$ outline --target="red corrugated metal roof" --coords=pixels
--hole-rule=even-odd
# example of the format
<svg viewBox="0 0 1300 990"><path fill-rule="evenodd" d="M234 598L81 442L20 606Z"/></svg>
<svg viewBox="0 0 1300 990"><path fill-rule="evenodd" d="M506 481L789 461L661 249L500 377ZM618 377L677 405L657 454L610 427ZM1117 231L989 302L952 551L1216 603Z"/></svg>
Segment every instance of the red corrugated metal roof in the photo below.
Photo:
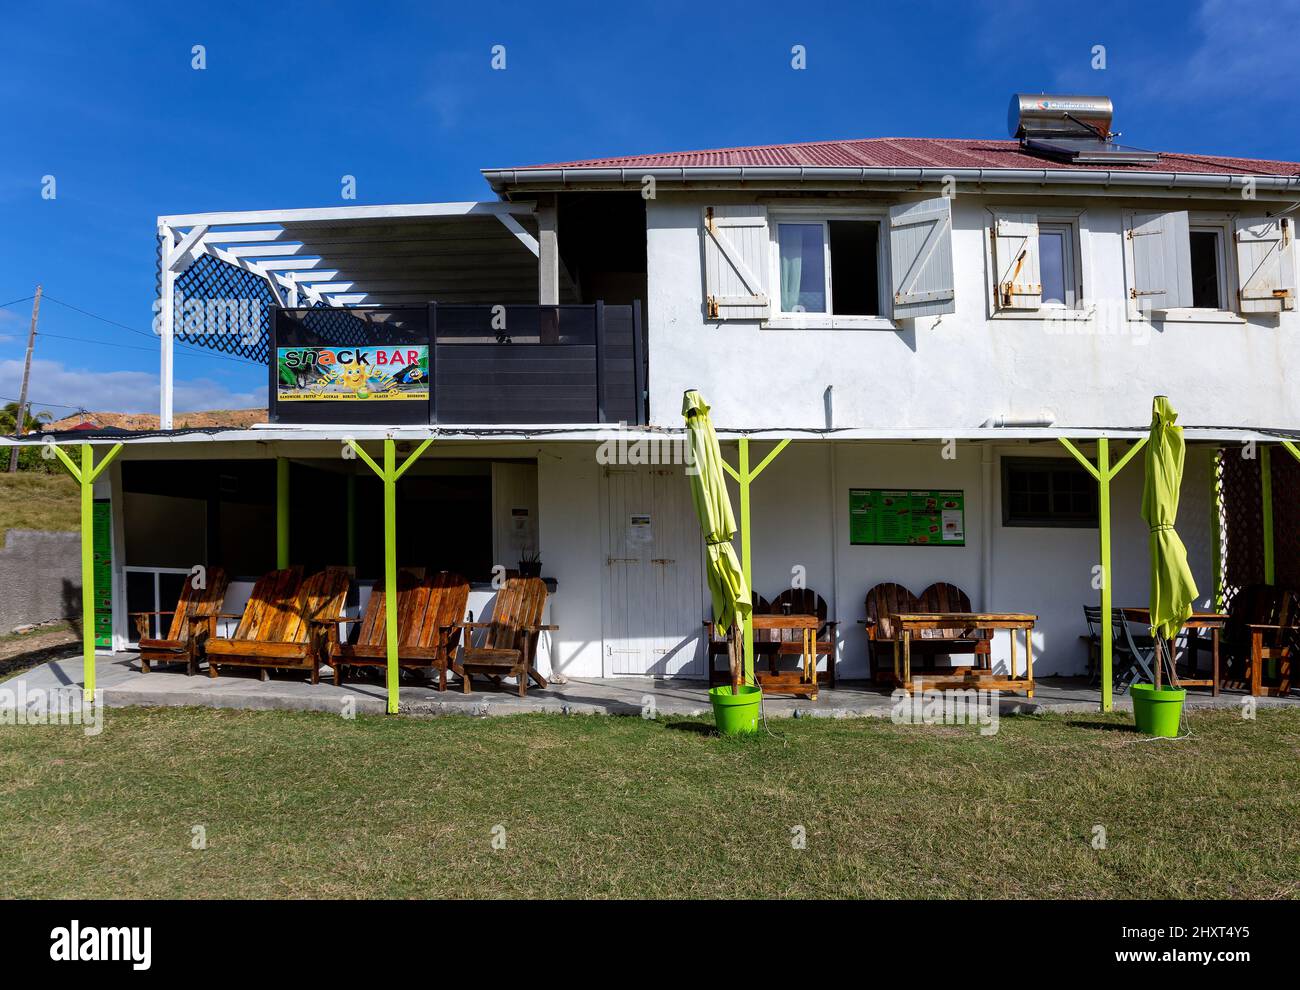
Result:
<svg viewBox="0 0 1300 990"><path fill-rule="evenodd" d="M733 166L890 167L1017 169L1080 169L1288 176L1300 175L1300 163L1163 152L1158 162L1135 164L1070 164L1023 152L1017 141L997 140L898 138L876 138L743 147L601 158L519 167L519 171L534 169L724 167Z"/></svg>

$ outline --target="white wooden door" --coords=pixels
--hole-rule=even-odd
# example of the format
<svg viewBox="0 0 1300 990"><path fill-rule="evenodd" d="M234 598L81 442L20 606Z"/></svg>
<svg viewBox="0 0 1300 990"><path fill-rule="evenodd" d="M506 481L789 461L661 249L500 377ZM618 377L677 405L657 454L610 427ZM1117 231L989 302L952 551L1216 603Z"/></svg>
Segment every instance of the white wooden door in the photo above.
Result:
<svg viewBox="0 0 1300 990"><path fill-rule="evenodd" d="M691 499L689 483L681 466L669 467L607 467L604 480L605 577L603 611L605 671L608 676L642 675L704 677L702 627L704 585L701 538Z"/></svg>

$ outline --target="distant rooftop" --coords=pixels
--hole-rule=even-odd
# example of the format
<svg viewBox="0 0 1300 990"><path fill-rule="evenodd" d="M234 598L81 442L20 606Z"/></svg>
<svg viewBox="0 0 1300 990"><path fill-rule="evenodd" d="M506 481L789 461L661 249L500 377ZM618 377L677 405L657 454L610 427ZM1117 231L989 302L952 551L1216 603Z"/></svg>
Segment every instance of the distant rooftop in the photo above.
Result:
<svg viewBox="0 0 1300 990"><path fill-rule="evenodd" d="M899 138L873 138L780 144L595 158L519 167L515 171L524 172L537 169L631 169L715 167L912 168L993 169L1047 169L1300 177L1300 163L1161 151L1158 162L1127 164L1086 164L1062 162L1027 152L1014 140Z"/></svg>

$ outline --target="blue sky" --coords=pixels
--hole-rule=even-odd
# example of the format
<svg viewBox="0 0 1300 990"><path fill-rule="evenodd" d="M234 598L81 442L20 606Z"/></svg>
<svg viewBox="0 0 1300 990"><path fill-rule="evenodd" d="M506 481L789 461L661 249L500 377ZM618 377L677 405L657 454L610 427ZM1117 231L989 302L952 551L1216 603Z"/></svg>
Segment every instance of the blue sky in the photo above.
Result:
<svg viewBox="0 0 1300 990"><path fill-rule="evenodd" d="M1214 0L1146 3L805 3L492 4L371 3L45 3L8 7L0 22L0 305L30 295L39 280L50 297L133 328L149 330L154 288L155 218L162 213L339 205L342 175L357 176L357 204L491 198L477 169L602 155L845 137L902 136L1004 137L1006 104L1012 91L1102 92L1116 100L1116 126L1132 144L1151 148L1300 160L1300 65L1289 45L1300 33L1300 0L1274 0L1265 7ZM38 408L157 411L157 342L50 301L42 309L41 329L51 335L39 339L31 391ZM261 405L265 398L263 371L197 352L177 356L177 409ZM17 396L30 303L0 309L0 397ZM506 45L507 70L492 71L491 48ZM791 69L791 47L806 46L807 69ZM191 47L205 45L207 69L191 69ZM41 198L45 175L55 176L57 199ZM1092 68L1095 45L1105 45L1105 70Z"/></svg>

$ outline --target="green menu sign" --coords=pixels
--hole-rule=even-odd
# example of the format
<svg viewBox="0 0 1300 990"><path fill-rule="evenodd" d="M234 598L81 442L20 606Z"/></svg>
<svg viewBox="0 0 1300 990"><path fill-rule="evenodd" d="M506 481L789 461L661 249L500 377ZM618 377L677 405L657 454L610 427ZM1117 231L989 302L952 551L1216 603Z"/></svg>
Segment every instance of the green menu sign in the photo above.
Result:
<svg viewBox="0 0 1300 990"><path fill-rule="evenodd" d="M856 489L849 489L850 541L851 545L888 545L965 546L964 510L964 491L956 490Z"/></svg>
<svg viewBox="0 0 1300 990"><path fill-rule="evenodd" d="M111 503L107 500L95 500L92 511L93 531L92 541L94 594L94 630L96 647L102 649L112 649L112 608Z"/></svg>

